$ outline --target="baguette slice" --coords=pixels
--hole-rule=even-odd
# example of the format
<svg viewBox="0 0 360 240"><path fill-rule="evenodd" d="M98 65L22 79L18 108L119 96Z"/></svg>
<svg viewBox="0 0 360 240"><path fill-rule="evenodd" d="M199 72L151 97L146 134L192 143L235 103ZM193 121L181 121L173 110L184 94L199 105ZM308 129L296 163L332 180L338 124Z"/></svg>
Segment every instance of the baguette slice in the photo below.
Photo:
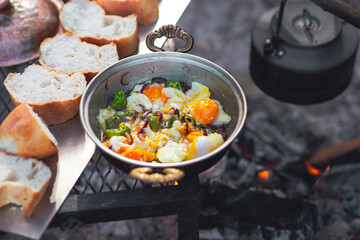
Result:
<svg viewBox="0 0 360 240"><path fill-rule="evenodd" d="M58 152L58 142L42 120L26 103L23 103L13 109L0 126L0 148L6 152L24 157L44 158Z"/></svg>
<svg viewBox="0 0 360 240"><path fill-rule="evenodd" d="M28 66L22 74L14 73L8 75L4 82L4 84L16 106L24 102L28 103L39 116L44 120L47 125L60 124L72 118L78 113L81 97L86 87L86 80L84 75L78 72L70 75L60 73L39 65L35 64Z"/></svg>
<svg viewBox="0 0 360 240"><path fill-rule="evenodd" d="M137 16L134 14L124 17L109 15L105 15L105 11L95 2L84 0L72 0L65 4L62 9L59 16L62 26L64 30L80 37L84 41L100 46L111 43L116 44L118 53L120 59L129 56L137 51L139 43L137 19Z"/></svg>
<svg viewBox="0 0 360 240"><path fill-rule="evenodd" d="M86 42L82 42L80 38L70 33L66 33L60 34L52 38L48 38L43 41L40 47L40 57L39 62L44 66L62 73L69 74L77 72L82 72L85 76L87 81L89 81L98 73L119 60L119 59L115 43L108 44L100 47Z"/></svg>
<svg viewBox="0 0 360 240"><path fill-rule="evenodd" d="M136 14L138 18L137 19L139 24L145 24L143 25L154 23L158 19L159 15L158 0L96 0L97 3L105 10L106 14L111 15L127 16L132 14Z"/></svg>
<svg viewBox="0 0 360 240"><path fill-rule="evenodd" d="M22 212L25 217L30 217L43 196L50 181L51 173L50 169L43 163L33 158L24 158L16 156L8 155L4 152L0 152L0 207L4 206L10 203L22 206Z"/></svg>

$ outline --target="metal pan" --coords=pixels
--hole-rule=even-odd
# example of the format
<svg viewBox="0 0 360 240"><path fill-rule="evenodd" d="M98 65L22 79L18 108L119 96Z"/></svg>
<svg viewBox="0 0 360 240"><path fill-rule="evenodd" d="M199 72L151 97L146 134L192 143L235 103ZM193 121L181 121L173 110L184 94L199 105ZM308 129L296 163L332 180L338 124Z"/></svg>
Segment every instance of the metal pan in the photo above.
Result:
<svg viewBox="0 0 360 240"><path fill-rule="evenodd" d="M150 49L158 52L132 56L119 61L98 74L87 87L80 103L80 118L85 131L112 164L131 175L132 177L146 181L163 183L179 179L186 174L197 174L211 167L225 155L233 140L238 136L245 122L247 107L245 96L242 89L234 78L227 72L219 66L203 58L180 52L190 50L193 44L193 40L191 36L176 26L167 25L147 36L147 43ZM221 146L205 156L177 163L151 163L138 161L126 158L105 147L99 138L100 127L97 118L100 109L106 107L106 100L119 90L130 91L137 85L150 80L155 77L160 77L174 81L183 81L190 85L194 80L209 87L212 97L221 103L225 111L231 116L232 120L227 128L228 138ZM161 49L153 46L154 40L163 36L182 38L186 43L184 47L173 52L165 52Z"/></svg>

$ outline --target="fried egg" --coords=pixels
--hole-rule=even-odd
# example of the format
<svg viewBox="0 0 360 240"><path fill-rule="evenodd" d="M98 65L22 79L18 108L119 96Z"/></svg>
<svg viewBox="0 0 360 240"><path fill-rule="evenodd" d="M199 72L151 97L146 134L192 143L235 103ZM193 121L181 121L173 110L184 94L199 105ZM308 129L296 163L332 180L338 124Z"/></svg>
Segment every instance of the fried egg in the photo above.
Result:
<svg viewBox="0 0 360 240"><path fill-rule="evenodd" d="M145 107L146 110L148 110L152 109L152 103L150 99L145 95L140 93L132 93L127 99L127 109L130 110L134 110L139 113L142 113L143 111L142 107L139 106L139 103L140 104Z"/></svg>
<svg viewBox="0 0 360 240"><path fill-rule="evenodd" d="M145 83L144 84L136 85L130 93L129 95L132 95L134 93L139 93L140 92L142 88Z"/></svg>
<svg viewBox="0 0 360 240"><path fill-rule="evenodd" d="M167 143L164 147L158 149L157 155L156 155L159 161L165 163L175 162L179 162L185 160L187 156L188 152L188 148L186 144L182 144L171 141L172 142Z"/></svg>
<svg viewBox="0 0 360 240"><path fill-rule="evenodd" d="M223 137L219 134L218 133L214 133L207 136L200 136L190 143L189 148L189 153L187 159L192 159L198 157L203 156L209 153L224 143Z"/></svg>
<svg viewBox="0 0 360 240"><path fill-rule="evenodd" d="M218 104L213 100L209 98L205 98L201 100L193 104L193 105L190 112L193 117L195 121L201 124L209 125L211 124L217 119L219 110Z"/></svg>
<svg viewBox="0 0 360 240"><path fill-rule="evenodd" d="M208 87L197 82L192 82L192 88L187 91L186 95L188 98L190 105L191 105L205 98L209 98L211 94Z"/></svg>
<svg viewBox="0 0 360 240"><path fill-rule="evenodd" d="M193 105L197 102L207 97L210 97L211 94L208 87L197 82L192 82L192 87L187 91L186 95L187 99L186 106L181 113L186 114L190 113L190 111Z"/></svg>
<svg viewBox="0 0 360 240"><path fill-rule="evenodd" d="M216 100L214 100L218 106L219 109L217 119L211 124L215 126L220 126L225 125L230 123L231 119L230 115L224 112L222 105Z"/></svg>
<svg viewBox="0 0 360 240"><path fill-rule="evenodd" d="M166 129L161 130L161 133L165 134L171 139L175 141L179 142L182 137L181 133L180 132L182 124L181 121L177 121L179 120L175 121L174 122L172 128Z"/></svg>
<svg viewBox="0 0 360 240"><path fill-rule="evenodd" d="M169 108L174 108L180 110L178 111L182 111L186 106L187 100L188 102L188 97L181 91L177 89L168 87L163 89L163 93L165 94L168 99L167 104L161 109L164 111Z"/></svg>
<svg viewBox="0 0 360 240"><path fill-rule="evenodd" d="M166 103L167 101L167 97L163 92L164 87L162 85L158 84L155 84L149 87L145 87L145 88L142 93L147 96L147 97L153 101L161 100L162 102Z"/></svg>
<svg viewBox="0 0 360 240"><path fill-rule="evenodd" d="M105 124L105 120L113 116L114 116L114 115L116 111L114 109L107 107L109 108L101 109L99 110L99 114L97 118L100 124L103 125Z"/></svg>
<svg viewBox="0 0 360 240"><path fill-rule="evenodd" d="M120 148L130 149L134 147L134 146L124 143L126 140L127 139L123 136L112 136L109 141L109 145L114 152L118 152Z"/></svg>

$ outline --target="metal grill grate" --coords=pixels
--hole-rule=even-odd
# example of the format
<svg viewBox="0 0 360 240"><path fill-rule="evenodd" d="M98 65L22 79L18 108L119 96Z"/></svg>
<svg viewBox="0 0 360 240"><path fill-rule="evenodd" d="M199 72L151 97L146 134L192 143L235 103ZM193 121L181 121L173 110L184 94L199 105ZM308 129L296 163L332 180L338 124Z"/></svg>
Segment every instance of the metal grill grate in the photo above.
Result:
<svg viewBox="0 0 360 240"><path fill-rule="evenodd" d="M104 157L98 149L93 156L75 185L72 190L72 193L79 194L93 193L110 192L125 190L132 190L147 187L151 187L151 185L134 179L122 171L116 168L110 163Z"/></svg>

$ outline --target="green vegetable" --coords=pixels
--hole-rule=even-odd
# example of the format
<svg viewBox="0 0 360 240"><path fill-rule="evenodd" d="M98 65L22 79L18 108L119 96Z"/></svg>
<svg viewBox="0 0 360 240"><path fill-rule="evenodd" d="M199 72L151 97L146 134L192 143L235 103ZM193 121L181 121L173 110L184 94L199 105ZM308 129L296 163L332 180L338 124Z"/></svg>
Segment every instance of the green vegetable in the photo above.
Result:
<svg viewBox="0 0 360 240"><path fill-rule="evenodd" d="M148 120L148 124L151 130L155 132L158 132L160 130L161 126L161 122L159 122L159 116L150 116L146 119Z"/></svg>
<svg viewBox="0 0 360 240"><path fill-rule="evenodd" d="M116 109L125 109L127 106L127 102L126 95L123 91L119 91L117 92L116 92L115 96L111 105L111 108Z"/></svg>
<svg viewBox="0 0 360 240"><path fill-rule="evenodd" d="M194 126L196 125L196 121L191 117L187 115L186 114L184 118L185 122L190 123Z"/></svg>
<svg viewBox="0 0 360 240"><path fill-rule="evenodd" d="M173 115L169 121L168 126L170 129L172 127L174 122L178 120L179 122L180 120L180 119L178 115Z"/></svg>
<svg viewBox="0 0 360 240"><path fill-rule="evenodd" d="M114 136L121 136L120 131L116 130L113 130L107 129L105 132L107 139L109 139Z"/></svg>
<svg viewBox="0 0 360 240"><path fill-rule="evenodd" d="M114 116L117 117L119 117L120 118L122 122L124 122L130 117L133 115L133 112L128 110L129 111L120 111L116 112Z"/></svg>
<svg viewBox="0 0 360 240"><path fill-rule="evenodd" d="M167 83L166 81L165 87L169 87L177 89L181 91L183 91L181 84L177 81L168 81Z"/></svg>
<svg viewBox="0 0 360 240"><path fill-rule="evenodd" d="M123 125L119 127L120 134L123 136L125 136L125 132L131 133L131 129L127 126L125 125Z"/></svg>
<svg viewBox="0 0 360 240"><path fill-rule="evenodd" d="M129 117L133 115L134 114L130 111L118 111L120 112L116 112L114 116L105 120L106 127L109 129L116 129L118 128L120 123L125 122L127 121Z"/></svg>
<svg viewBox="0 0 360 240"><path fill-rule="evenodd" d="M105 132L107 139L109 139L113 136L125 136L125 132L129 132L130 134L131 130L131 129L125 125L123 125L118 129L112 129L114 130L107 129Z"/></svg>
<svg viewBox="0 0 360 240"><path fill-rule="evenodd" d="M208 128L208 126L203 124L200 124L196 125L196 128L202 130L207 130Z"/></svg>

